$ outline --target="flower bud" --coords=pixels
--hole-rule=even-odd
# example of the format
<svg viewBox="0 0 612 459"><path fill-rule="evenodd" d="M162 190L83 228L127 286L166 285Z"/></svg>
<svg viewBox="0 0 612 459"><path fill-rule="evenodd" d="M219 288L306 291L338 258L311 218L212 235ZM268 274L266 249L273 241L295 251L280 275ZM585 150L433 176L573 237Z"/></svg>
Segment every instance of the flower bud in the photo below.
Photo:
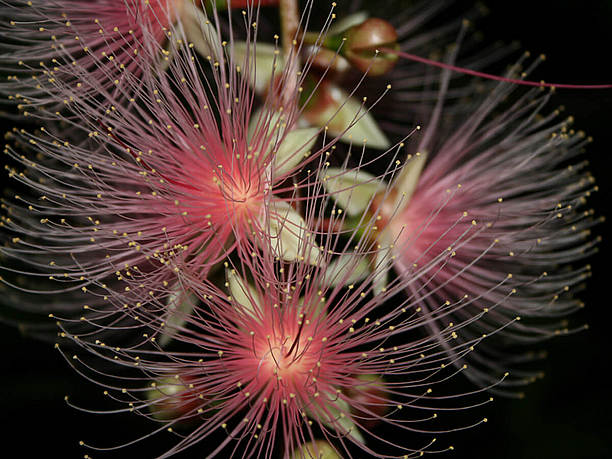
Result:
<svg viewBox="0 0 612 459"><path fill-rule="evenodd" d="M350 28L346 33L346 42L342 49L342 53L351 63L356 68L363 72L368 71L369 75L374 76L380 76L390 71L394 66L398 59L398 55L382 52L378 52L379 48L385 48L400 49L397 41L398 37L395 28L387 21L377 18L371 18L358 25Z"/></svg>
<svg viewBox="0 0 612 459"><path fill-rule="evenodd" d="M193 385L186 383L183 379L175 377L167 376L158 379L151 384L151 388L146 393L147 400L150 402L149 408L153 417L159 420L170 421L188 421L195 416L199 406L203 405L203 401L198 397L193 388Z"/></svg>

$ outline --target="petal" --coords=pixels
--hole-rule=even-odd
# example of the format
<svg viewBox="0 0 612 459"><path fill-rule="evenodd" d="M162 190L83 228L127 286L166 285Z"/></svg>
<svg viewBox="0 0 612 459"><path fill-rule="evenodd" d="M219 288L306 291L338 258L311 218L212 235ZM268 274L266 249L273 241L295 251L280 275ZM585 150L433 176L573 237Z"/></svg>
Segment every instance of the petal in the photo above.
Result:
<svg viewBox="0 0 612 459"><path fill-rule="evenodd" d="M338 168L328 168L321 178L323 185L325 189L339 206L343 208L349 216L360 216L366 211L374 195L383 188L383 184L373 175L357 169L353 170L346 170Z"/></svg>
<svg viewBox="0 0 612 459"><path fill-rule="evenodd" d="M326 268L323 282L325 286L335 287L339 285L348 285L362 281L367 278L371 271L369 261L366 257L348 253L341 255L330 262Z"/></svg>
<svg viewBox="0 0 612 459"><path fill-rule="evenodd" d="M206 57L210 56L214 59L219 60L223 54L222 47L217 30L208 19L201 9L196 6L193 2L183 2L180 17L181 22L185 31L186 38L193 46L200 55Z"/></svg>
<svg viewBox="0 0 612 459"><path fill-rule="evenodd" d="M316 264L320 251L312 235L307 229L307 225L301 215L292 208L290 204L285 201L274 201L270 204L268 226L271 250L279 257L287 261L304 261L311 264Z"/></svg>
<svg viewBox="0 0 612 459"><path fill-rule="evenodd" d="M238 306L237 310L250 316L256 319L257 315L254 308L261 310L261 300L256 290L236 273L234 269L226 269L226 275L227 283L226 285L229 289L233 302Z"/></svg>
<svg viewBox="0 0 612 459"><path fill-rule="evenodd" d="M343 459L330 444L323 440L314 440L302 445L293 452L290 457L292 459L303 459L307 458L328 459Z"/></svg>
<svg viewBox="0 0 612 459"><path fill-rule="evenodd" d="M405 208L408 204L417 187L420 176L427 160L428 154L417 152L414 156L410 155L407 160L401 172L394 181L393 186L397 192L397 198L393 208L395 212L399 212Z"/></svg>
<svg viewBox="0 0 612 459"><path fill-rule="evenodd" d="M317 90L320 94L315 94L317 100L314 106L304 111L303 116L313 125L327 128L330 135L338 137L343 141L348 143L355 142L365 142L368 147L379 149L388 149L391 145L389 141L378 125L374 118L368 110L355 96L349 96L345 91L334 85L330 84L322 86Z"/></svg>
<svg viewBox="0 0 612 459"><path fill-rule="evenodd" d="M249 142L254 144L258 144L264 140L270 143L275 141L276 137L271 137L275 134L278 138L286 125L285 117L284 114L270 110L265 107L261 107L250 116L247 134ZM271 146L267 148L268 153L272 148ZM251 145L254 147L261 147L261 145Z"/></svg>
<svg viewBox="0 0 612 459"><path fill-rule="evenodd" d="M361 24L369 18L369 13L364 11L360 11L349 15L340 20L330 27L328 31L328 36L338 34L343 32L354 26Z"/></svg>
<svg viewBox="0 0 612 459"><path fill-rule="evenodd" d="M384 247L376 253L374 264L374 275L372 281L372 289L375 296L379 295L385 291L388 283L389 272L391 265L391 249L387 247Z"/></svg>
<svg viewBox="0 0 612 459"><path fill-rule="evenodd" d="M182 328L186 324L186 319L192 312L198 300L196 295L187 291L183 290L182 286L177 284L168 298L166 303L167 307L167 311L163 319L165 324L164 331L158 339L159 346L165 347L174 337L177 333L178 329Z"/></svg>
<svg viewBox="0 0 612 459"><path fill-rule="evenodd" d="M254 89L257 94L262 94L267 90L274 75L279 75L284 66L284 62L278 48L272 44L260 43L255 44L243 42L234 42L232 50L234 64L242 66L248 76L250 84Z"/></svg>
<svg viewBox="0 0 612 459"><path fill-rule="evenodd" d="M331 394L323 394L305 409L307 416L334 430L343 435L350 435L357 443L365 444L365 439L352 419L350 415L350 406L347 401L334 394L333 399Z"/></svg>
<svg viewBox="0 0 612 459"><path fill-rule="evenodd" d="M277 148L274 161L274 177L282 176L293 170L305 157L309 156L311 150L317 140L319 128L304 128L302 129L295 129L287 133L284 137L281 143Z"/></svg>

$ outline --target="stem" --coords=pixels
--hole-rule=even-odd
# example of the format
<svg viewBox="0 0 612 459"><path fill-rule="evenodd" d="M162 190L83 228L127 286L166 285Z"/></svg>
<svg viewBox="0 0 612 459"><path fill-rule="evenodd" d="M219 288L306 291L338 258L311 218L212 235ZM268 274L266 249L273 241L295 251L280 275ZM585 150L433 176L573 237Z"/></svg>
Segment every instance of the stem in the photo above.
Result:
<svg viewBox="0 0 612 459"><path fill-rule="evenodd" d="M281 37L284 57L288 59L295 50L293 43L297 34L299 28L300 20L298 4L297 0L280 0L279 3L281 27Z"/></svg>
<svg viewBox="0 0 612 459"><path fill-rule="evenodd" d="M300 17L299 13L298 0L280 0L279 5L281 28L281 41L286 68L283 91L283 105L288 105L292 108L297 105L297 98L296 98L298 83L298 67L297 50L294 44L300 24Z"/></svg>

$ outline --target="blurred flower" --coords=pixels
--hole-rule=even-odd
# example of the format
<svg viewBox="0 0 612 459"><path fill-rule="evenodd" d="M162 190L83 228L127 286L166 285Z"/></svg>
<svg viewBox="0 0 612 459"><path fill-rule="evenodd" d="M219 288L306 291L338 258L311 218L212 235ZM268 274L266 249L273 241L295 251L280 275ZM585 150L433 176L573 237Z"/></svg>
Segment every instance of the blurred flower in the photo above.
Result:
<svg viewBox="0 0 612 459"><path fill-rule="evenodd" d="M3 51L0 55L0 68L4 68L12 74L0 84L0 91L21 105L36 107L42 105L60 106L64 98L85 97L97 98L102 90L115 96L136 89L142 73L153 66L160 70L167 66L174 48L168 44L174 37L175 24L180 24L181 32L202 55L210 55L215 42L219 41L215 28L211 26L202 10L191 0L60 0L56 1L36 0L11 0L2 2L0 13L0 36L3 42ZM90 80L90 84L82 85L84 79ZM63 87L70 87L68 94Z"/></svg>

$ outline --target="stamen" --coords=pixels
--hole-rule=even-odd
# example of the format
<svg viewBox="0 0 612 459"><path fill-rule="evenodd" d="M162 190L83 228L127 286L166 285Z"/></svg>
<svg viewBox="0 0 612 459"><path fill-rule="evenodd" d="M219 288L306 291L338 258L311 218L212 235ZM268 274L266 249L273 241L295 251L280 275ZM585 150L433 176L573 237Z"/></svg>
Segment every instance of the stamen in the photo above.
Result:
<svg viewBox="0 0 612 459"><path fill-rule="evenodd" d="M503 77L456 66L425 58L412 54L390 48L381 48L380 51L398 56L408 60L419 62L424 64L465 74L488 79L498 81L528 86L556 88L573 89L612 89L612 84L602 84L588 85L574 84L552 83L530 81Z"/></svg>

